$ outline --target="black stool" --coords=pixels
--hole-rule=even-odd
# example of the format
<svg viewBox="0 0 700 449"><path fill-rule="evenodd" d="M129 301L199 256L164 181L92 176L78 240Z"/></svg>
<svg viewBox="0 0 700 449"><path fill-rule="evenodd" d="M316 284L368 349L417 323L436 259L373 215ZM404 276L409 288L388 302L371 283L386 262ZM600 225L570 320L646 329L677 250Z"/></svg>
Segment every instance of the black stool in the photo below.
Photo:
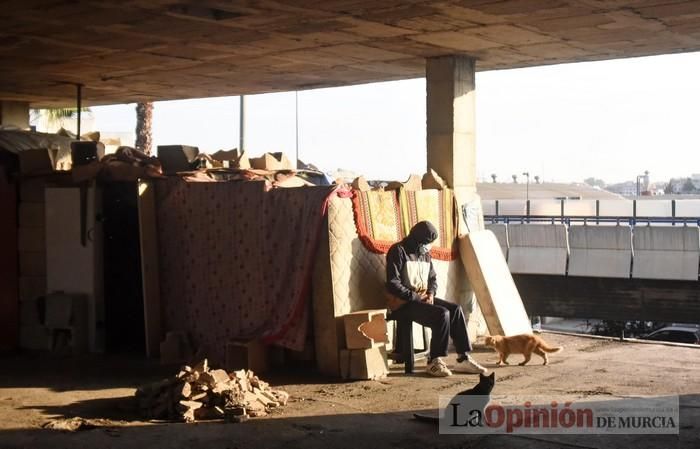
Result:
<svg viewBox="0 0 700 449"><path fill-rule="evenodd" d="M429 340L426 327L422 327L423 333L423 349L416 352L413 346L413 321L399 316L390 311L386 318L387 321L396 320L393 343L394 347L390 358L398 363L404 363L405 374L413 374L415 361L417 359L427 358L429 354Z"/></svg>

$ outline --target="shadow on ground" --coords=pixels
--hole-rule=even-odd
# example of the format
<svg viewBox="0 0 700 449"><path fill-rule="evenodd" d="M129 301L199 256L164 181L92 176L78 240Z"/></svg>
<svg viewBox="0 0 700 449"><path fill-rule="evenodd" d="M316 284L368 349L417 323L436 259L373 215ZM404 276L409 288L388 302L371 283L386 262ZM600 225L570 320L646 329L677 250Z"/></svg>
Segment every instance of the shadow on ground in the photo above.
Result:
<svg viewBox="0 0 700 449"><path fill-rule="evenodd" d="M700 442L695 424L699 415L696 410L692 415L682 411L681 421L683 426L680 435L621 435L617 436L583 435L440 435L435 425L414 421L410 412L375 414L318 415L302 417L286 417L278 415L253 420L240 424L230 424L219 422L192 424L129 424L68 433L39 429L0 431L0 446L4 449L37 448L67 449L84 448L161 447L190 449L203 448L209 449L304 448L312 449L331 448L421 448L496 448L500 449L521 448L636 448L697 448ZM92 404L85 404L85 410L99 410ZM120 416L114 418L128 418L129 414Z"/></svg>
<svg viewBox="0 0 700 449"><path fill-rule="evenodd" d="M77 416L88 419L108 419L112 421L94 429L69 433L38 429L8 430L0 432L0 447L4 449L37 448L67 449L84 448L158 447L198 449L310 448L408 448L496 448L500 449L521 448L630 448L641 449L662 447L688 449L700 447L700 395L682 395L680 399L680 435L598 435L594 434L566 435L440 435L436 425L413 420L413 411L390 413L351 413L329 414L328 404L320 402L303 406L308 416L284 416L296 407L293 403L265 418L259 418L240 424L229 424L221 421L192 424L174 423L150 423L139 420L131 397L88 400L65 406L50 406L40 407L43 413L69 418ZM435 410L419 410L415 412L431 414ZM614 405L616 400L605 402Z"/></svg>

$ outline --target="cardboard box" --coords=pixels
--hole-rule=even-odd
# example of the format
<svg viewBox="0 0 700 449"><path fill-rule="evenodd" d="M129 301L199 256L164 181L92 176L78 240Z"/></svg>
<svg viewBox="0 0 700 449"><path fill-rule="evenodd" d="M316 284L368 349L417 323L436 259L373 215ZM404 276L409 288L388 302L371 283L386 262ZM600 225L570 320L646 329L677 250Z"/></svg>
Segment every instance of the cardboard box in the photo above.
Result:
<svg viewBox="0 0 700 449"><path fill-rule="evenodd" d="M221 150L211 155L213 160L221 162L223 168L230 168L247 169L251 168L251 164L247 154L245 151L241 151L236 149L225 151Z"/></svg>
<svg viewBox="0 0 700 449"><path fill-rule="evenodd" d="M157 147L157 156L162 165L163 173L167 175L174 174L178 172L188 171L192 170L192 163L196 158L199 153L198 147L182 145L166 145Z"/></svg>
<svg viewBox="0 0 700 449"><path fill-rule="evenodd" d="M382 346L365 349L344 349L340 351L340 370L342 379L361 380L374 380L384 378L388 375L388 367L386 350L384 346Z"/></svg>
<svg viewBox="0 0 700 449"><path fill-rule="evenodd" d="M284 153L266 153L257 158L250 158L250 164L253 169L274 170L294 170L294 167Z"/></svg>
<svg viewBox="0 0 700 449"><path fill-rule="evenodd" d="M19 164L20 168L20 173L24 175L33 175L50 174L54 171L56 151L47 149L31 149L31 150L18 151Z"/></svg>
<svg viewBox="0 0 700 449"><path fill-rule="evenodd" d="M244 369L251 370L257 374L265 373L269 368L268 357L268 347L259 340L252 340L245 342L239 342L233 341L226 343L225 352L225 368L229 371Z"/></svg>
<svg viewBox="0 0 700 449"><path fill-rule="evenodd" d="M375 310L365 310L353 312L343 317L346 346L347 349L363 349L377 347L388 341L388 334L386 320L385 321L386 309L377 309Z"/></svg>

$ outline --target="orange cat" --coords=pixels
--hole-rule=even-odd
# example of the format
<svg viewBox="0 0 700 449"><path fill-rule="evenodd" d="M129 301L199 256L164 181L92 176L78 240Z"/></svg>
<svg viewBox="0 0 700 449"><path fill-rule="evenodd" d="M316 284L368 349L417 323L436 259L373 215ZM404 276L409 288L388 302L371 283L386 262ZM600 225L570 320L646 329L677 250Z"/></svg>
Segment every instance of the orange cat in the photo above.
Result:
<svg viewBox="0 0 700 449"><path fill-rule="evenodd" d="M539 336L527 334L506 337L502 336L487 336L485 340L485 344L496 349L500 356L498 365L508 364L507 359L510 354L522 354L526 357L519 365L523 366L530 361L533 352L544 359L543 365L548 365L548 360L547 353L555 353L563 350L563 347L551 347Z"/></svg>

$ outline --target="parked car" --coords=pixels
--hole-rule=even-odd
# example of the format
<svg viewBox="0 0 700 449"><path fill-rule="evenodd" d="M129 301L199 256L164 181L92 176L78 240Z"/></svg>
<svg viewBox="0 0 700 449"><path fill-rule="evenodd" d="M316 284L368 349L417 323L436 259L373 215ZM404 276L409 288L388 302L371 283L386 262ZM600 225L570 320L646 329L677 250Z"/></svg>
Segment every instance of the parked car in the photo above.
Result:
<svg viewBox="0 0 700 449"><path fill-rule="evenodd" d="M696 344L700 344L700 329L693 327L671 326L664 327L639 338L647 340L661 341Z"/></svg>

